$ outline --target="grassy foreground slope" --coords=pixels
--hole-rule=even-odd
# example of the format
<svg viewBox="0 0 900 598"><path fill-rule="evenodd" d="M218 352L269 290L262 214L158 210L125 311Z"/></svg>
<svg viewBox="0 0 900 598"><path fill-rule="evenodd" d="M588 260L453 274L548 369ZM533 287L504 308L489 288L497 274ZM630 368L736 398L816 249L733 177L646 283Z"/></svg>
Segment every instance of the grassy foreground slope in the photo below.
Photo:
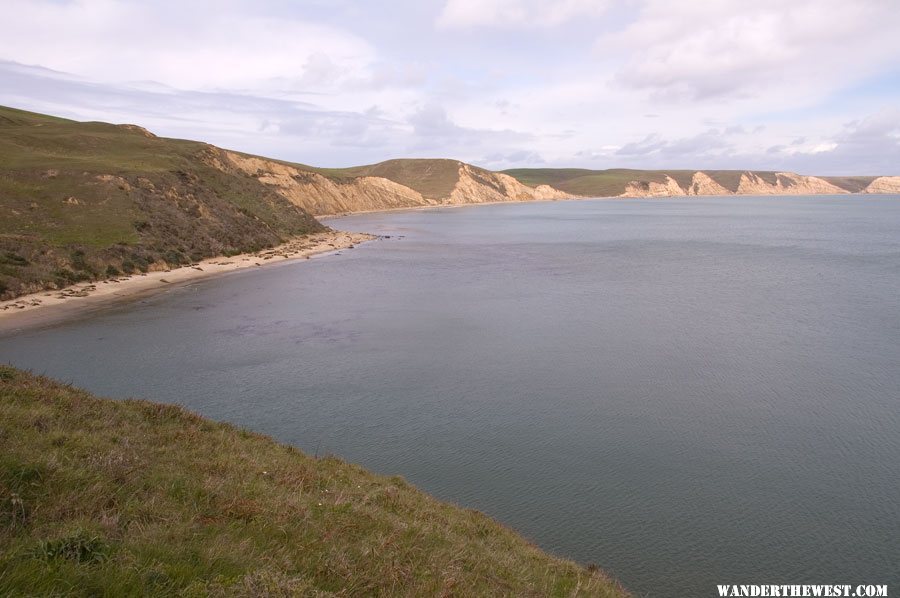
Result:
<svg viewBox="0 0 900 598"><path fill-rule="evenodd" d="M78 122L0 106L0 298L128 273L191 263L207 257L253 251L276 245L292 237L325 229L314 218L254 178L226 173L214 166L222 150L203 143L157 137L138 127L94 122Z"/></svg>
<svg viewBox="0 0 900 598"><path fill-rule="evenodd" d="M235 595L242 596L339 595L346 596L393 595L625 596L623 590L600 573L549 556L480 513L438 502L397 478L380 477L331 457L315 459L263 436L201 418L178 407L134 400L113 401L9 367L0 366L0 595Z"/></svg>

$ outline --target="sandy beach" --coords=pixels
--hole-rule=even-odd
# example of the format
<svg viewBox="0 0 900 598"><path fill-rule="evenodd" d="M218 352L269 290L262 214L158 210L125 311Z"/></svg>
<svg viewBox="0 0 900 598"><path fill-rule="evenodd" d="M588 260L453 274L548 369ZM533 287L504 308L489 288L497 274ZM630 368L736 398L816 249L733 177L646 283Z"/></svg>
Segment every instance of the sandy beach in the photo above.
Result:
<svg viewBox="0 0 900 598"><path fill-rule="evenodd" d="M208 277L244 269L286 262L290 260L308 259L313 256L352 248L356 245L376 239L374 235L336 231L329 231L298 238L277 247L250 254L241 254L236 256L211 258L195 264L174 269L141 273L98 281L81 283L57 290L48 290L0 302L0 333L41 325L49 324L105 306L114 301L134 298L162 291L173 286L184 284Z"/></svg>

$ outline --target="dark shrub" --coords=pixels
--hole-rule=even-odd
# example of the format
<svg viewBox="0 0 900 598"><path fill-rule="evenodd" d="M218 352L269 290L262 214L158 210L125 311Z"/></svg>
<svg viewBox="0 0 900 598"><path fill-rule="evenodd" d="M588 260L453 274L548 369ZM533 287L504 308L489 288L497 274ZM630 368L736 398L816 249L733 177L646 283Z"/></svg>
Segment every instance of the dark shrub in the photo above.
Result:
<svg viewBox="0 0 900 598"><path fill-rule="evenodd" d="M29 261L25 258L12 251L7 251L0 256L0 264L6 264L16 266L25 266L29 264Z"/></svg>
<svg viewBox="0 0 900 598"><path fill-rule="evenodd" d="M163 258L166 263L172 265L179 265L188 263L188 259L182 252L175 250L171 249L166 251Z"/></svg>
<svg viewBox="0 0 900 598"><path fill-rule="evenodd" d="M76 250L72 252L72 265L75 270L91 273L90 274L95 277L98 273L96 269L92 265L88 263L85 257L85 252L82 250ZM82 278L85 279L90 278L90 275L86 278Z"/></svg>
<svg viewBox="0 0 900 598"><path fill-rule="evenodd" d="M70 284L90 280L91 276L87 273L82 271L77 272L64 268L54 271L54 276L63 281L63 284Z"/></svg>

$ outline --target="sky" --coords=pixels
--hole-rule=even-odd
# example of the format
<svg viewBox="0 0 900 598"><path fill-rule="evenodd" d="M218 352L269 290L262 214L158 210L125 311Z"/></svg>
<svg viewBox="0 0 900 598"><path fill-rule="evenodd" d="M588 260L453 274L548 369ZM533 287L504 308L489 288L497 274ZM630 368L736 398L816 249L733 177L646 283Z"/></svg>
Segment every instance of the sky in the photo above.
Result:
<svg viewBox="0 0 900 598"><path fill-rule="evenodd" d="M160 135L201 140L232 149L319 166L343 167L402 157L450 157L494 169L525 167L753 169L794 171L809 174L900 174L900 3L896 0L321 0L1 0L5 17L0 24L0 104L77 119L140 124Z"/></svg>

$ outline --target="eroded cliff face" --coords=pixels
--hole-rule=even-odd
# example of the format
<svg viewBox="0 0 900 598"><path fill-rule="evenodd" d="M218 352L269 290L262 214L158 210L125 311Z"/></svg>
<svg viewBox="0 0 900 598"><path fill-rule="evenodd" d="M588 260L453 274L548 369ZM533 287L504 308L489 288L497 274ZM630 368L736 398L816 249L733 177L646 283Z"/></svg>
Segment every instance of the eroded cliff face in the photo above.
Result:
<svg viewBox="0 0 900 598"><path fill-rule="evenodd" d="M627 184L625 192L620 195L620 197L662 197L684 195L689 194L680 187L674 179L666 174L665 183L650 181L632 181Z"/></svg>
<svg viewBox="0 0 900 598"><path fill-rule="evenodd" d="M847 190L837 186L819 177L783 172L771 174L765 177L753 172L742 172L736 191L731 191L716 181L709 174L699 171L693 174L692 181L687 189L682 188L676 181L667 175L664 183L651 181L632 181L627 184L625 192L619 197L656 197L679 196L724 195L816 195L849 194ZM879 177L867 186L863 193L900 193L900 177Z"/></svg>
<svg viewBox="0 0 900 598"><path fill-rule="evenodd" d="M210 163L223 170L234 170L253 177L262 183L271 187L280 195L298 206L315 215L339 214L340 213L430 205L433 201L425 198L414 190L384 178L374 177L362 177L343 182L334 181L320 174L277 162L254 157L249 157L222 150L214 156Z"/></svg>
<svg viewBox="0 0 900 598"><path fill-rule="evenodd" d="M524 201L566 199L574 197L547 185L540 185L534 188L523 184L511 176L500 173L493 173L474 168L467 164L461 164L459 170L459 179L450 195L448 203L453 204L485 203L509 201Z"/></svg>
<svg viewBox="0 0 900 598"><path fill-rule="evenodd" d="M365 176L344 180L334 180L320 174L277 162L221 150L210 152L208 163L226 172L236 171L253 177L296 205L315 215L325 215L412 207L548 199L562 199L574 197L546 185L532 188L505 174L485 171L460 163L458 180L449 197L438 199L426 198L416 190L382 177Z"/></svg>
<svg viewBox="0 0 900 598"><path fill-rule="evenodd" d="M888 194L900 194L900 176L884 176L877 178L870 183L862 193Z"/></svg>
<svg viewBox="0 0 900 598"><path fill-rule="evenodd" d="M690 195L727 195L731 193L728 190L705 173L697 171L693 174L691 186L686 192Z"/></svg>
<svg viewBox="0 0 900 598"><path fill-rule="evenodd" d="M776 173L776 180L774 184L753 173L748 172L742 174L739 186L736 194L741 195L806 195L829 194L845 194L849 192L818 177L800 175L793 173Z"/></svg>

